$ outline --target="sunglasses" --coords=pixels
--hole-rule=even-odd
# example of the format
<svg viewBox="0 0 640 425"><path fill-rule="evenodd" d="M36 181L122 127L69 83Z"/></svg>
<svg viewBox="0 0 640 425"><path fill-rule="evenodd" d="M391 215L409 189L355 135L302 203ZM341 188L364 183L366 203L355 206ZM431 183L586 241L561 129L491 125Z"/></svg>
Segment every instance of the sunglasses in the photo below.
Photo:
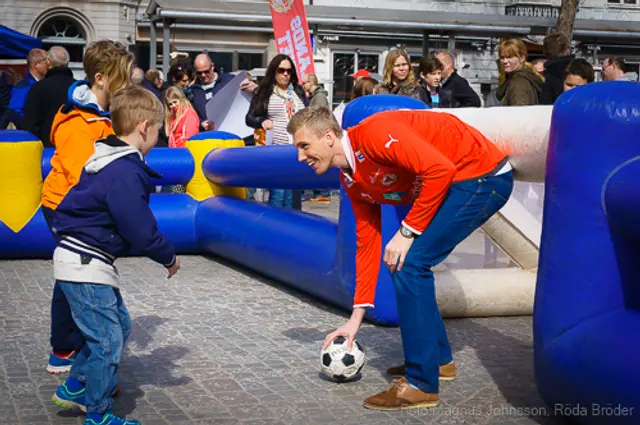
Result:
<svg viewBox="0 0 640 425"><path fill-rule="evenodd" d="M196 70L196 75L202 75L207 74L212 70L208 69L207 70L199 71Z"/></svg>
<svg viewBox="0 0 640 425"><path fill-rule="evenodd" d="M284 73L291 75L292 73L292 68L286 68L280 67L276 69L276 72L279 74L286 74Z"/></svg>

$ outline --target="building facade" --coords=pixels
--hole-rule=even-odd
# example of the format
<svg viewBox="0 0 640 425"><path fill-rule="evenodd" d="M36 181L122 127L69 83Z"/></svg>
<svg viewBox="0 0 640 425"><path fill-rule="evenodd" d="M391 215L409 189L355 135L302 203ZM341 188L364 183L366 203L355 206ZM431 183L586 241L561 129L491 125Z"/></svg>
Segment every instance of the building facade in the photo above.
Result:
<svg viewBox="0 0 640 425"><path fill-rule="evenodd" d="M561 0L466 0L462 1L386 0L305 0L313 40L316 73L328 90L334 105L346 99L351 88L350 74L363 67L380 75L386 55L392 49L404 47L415 61L425 54L440 50L455 52L457 69L478 93L485 94L498 84L497 47L501 37L520 37L528 44L531 58L542 57L541 40L555 24ZM97 39L110 38L126 44L135 52L140 66L165 69L170 51L185 52L193 56L205 50L211 55L217 67L225 71L249 70L264 67L276 53L268 0L213 2L209 0L165 0L137 1L97 0L79 1L27 0L17 1L1 0L0 5L6 24L16 30L43 39L44 45L63 44L71 52L74 71L81 77L81 59L85 44ZM603 58L614 54L625 57L636 68L640 62L640 0L581 0L577 15L573 52L597 65Z"/></svg>
<svg viewBox="0 0 640 425"><path fill-rule="evenodd" d="M135 45L136 25L136 14L141 6L139 1L94 0L82 1L26 0L17 1L9 0L0 0L0 12L3 18L1 23L18 31L42 39L44 48L53 45L63 45L69 50L71 57L71 66L77 78L82 78L84 74L82 70L82 59L85 45L89 42L99 39L107 38L120 41L128 45Z"/></svg>

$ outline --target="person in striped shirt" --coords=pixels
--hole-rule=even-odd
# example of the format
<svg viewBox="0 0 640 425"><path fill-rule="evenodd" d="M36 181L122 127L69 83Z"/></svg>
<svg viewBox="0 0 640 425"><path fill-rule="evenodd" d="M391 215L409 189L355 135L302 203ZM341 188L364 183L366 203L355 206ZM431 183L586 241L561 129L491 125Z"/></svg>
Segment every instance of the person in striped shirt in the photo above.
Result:
<svg viewBox="0 0 640 425"><path fill-rule="evenodd" d="M272 133L272 145L284 145L291 144L291 139L287 132L287 126L292 116L305 107L306 96L302 87L299 82L298 75L292 60L288 55L278 54L270 63L252 101L246 117L246 124L255 129L263 129ZM269 205L274 206L291 208L293 204L293 191L280 189L269 189Z"/></svg>

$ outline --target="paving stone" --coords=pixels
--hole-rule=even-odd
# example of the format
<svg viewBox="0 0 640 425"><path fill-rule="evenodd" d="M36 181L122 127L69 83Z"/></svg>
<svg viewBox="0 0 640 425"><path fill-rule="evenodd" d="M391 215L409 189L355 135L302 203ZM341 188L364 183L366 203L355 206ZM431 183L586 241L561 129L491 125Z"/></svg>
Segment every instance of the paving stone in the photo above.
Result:
<svg viewBox="0 0 640 425"><path fill-rule="evenodd" d="M365 347L368 362L359 381L339 385L320 377L319 353L324 336L345 321L346 314L305 295L223 261L205 256L183 256L181 271L169 281L163 268L144 258L118 259L122 293L133 320L133 330L118 375L122 393L114 402L115 412L149 425L187 424L194 425L270 425L359 423L369 425L386 424L562 425L559 417L529 417L524 409L543 406L535 389L532 358L532 324L531 317L446 320L446 324L459 372L457 380L441 385L442 406L428 411L376 412L362 408L363 399L386 388L391 379L384 374L386 368L403 362L399 329L364 324L358 338ZM79 411L62 411L49 400L65 376L51 376L44 371L49 351L49 309L52 268L51 261L32 260L0 262L0 424L24 424L81 425L85 416ZM337 201L328 206L313 206L316 213L336 218Z"/></svg>

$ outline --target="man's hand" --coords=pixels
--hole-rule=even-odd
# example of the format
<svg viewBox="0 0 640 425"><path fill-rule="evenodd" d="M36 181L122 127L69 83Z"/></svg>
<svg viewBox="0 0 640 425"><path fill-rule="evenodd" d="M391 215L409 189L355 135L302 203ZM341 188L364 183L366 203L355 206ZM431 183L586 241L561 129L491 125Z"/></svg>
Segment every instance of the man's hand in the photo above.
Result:
<svg viewBox="0 0 640 425"><path fill-rule="evenodd" d="M268 120L263 121L262 124L263 129L268 130L272 130L273 128L273 121L266 119Z"/></svg>
<svg viewBox="0 0 640 425"><path fill-rule="evenodd" d="M175 262L172 266L167 269L168 271L168 279L169 279L177 273L180 268L180 261L178 257L176 257L176 261Z"/></svg>
<svg viewBox="0 0 640 425"><path fill-rule="evenodd" d="M407 254L412 245L414 238L403 237L399 229L391 240L390 240L385 249L384 256L384 262L389 268L392 274L396 271L396 266L398 271L402 269Z"/></svg>
<svg viewBox="0 0 640 425"><path fill-rule="evenodd" d="M355 308L349 321L345 324L341 326L333 332L327 335L323 343L323 349L325 349L333 340L339 336L344 336L347 340L347 347L348 351L351 351L355 338L363 320L365 311L365 308Z"/></svg>
<svg viewBox="0 0 640 425"><path fill-rule="evenodd" d="M246 91L252 93L257 89L258 85L254 82L247 79L246 79L241 82L240 87L241 90Z"/></svg>
<svg viewBox="0 0 640 425"><path fill-rule="evenodd" d="M202 128L206 131L213 130L214 128L214 123L213 121L205 120L201 123Z"/></svg>

